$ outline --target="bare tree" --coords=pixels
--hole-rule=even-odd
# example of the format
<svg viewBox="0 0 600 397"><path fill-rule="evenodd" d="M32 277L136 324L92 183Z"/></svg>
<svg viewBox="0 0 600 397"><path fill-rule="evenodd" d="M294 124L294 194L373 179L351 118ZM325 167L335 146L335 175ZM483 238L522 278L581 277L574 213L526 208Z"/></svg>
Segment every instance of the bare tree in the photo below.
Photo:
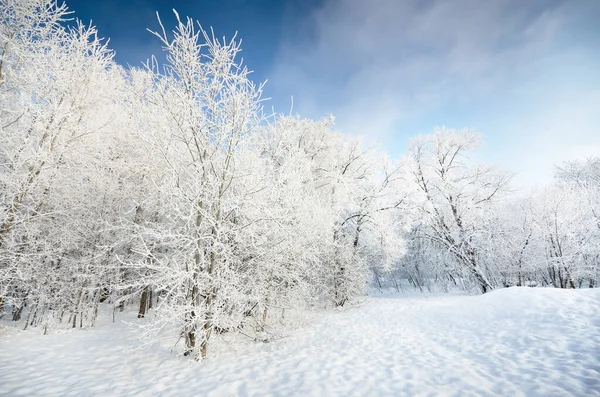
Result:
<svg viewBox="0 0 600 397"><path fill-rule="evenodd" d="M470 164L466 155L480 144L481 135L468 130L457 130L437 129L433 135L416 138L411 143L409 154L412 164L414 181L421 192L422 199L420 208L429 228L428 237L436 241L448 250L467 273L474 279L483 294L494 288L486 276L486 265L481 260L479 240L484 231L485 219L493 209L493 205L506 191L511 178L509 174L500 171L492 167Z"/></svg>

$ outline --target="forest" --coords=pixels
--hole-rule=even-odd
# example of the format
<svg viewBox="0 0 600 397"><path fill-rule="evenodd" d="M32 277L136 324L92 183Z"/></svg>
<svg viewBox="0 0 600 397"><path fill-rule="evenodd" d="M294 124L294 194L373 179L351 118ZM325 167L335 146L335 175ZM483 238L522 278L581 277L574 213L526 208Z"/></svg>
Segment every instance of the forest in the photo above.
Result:
<svg viewBox="0 0 600 397"><path fill-rule="evenodd" d="M43 335L62 329L93 327L101 312L135 310L140 319L140 338L169 334L181 353L201 360L209 354L211 343L221 335L238 334L260 340L284 325L294 311L349 307L366 295L369 288L398 289L408 285L419 291L464 291L476 295L511 286L550 287L568 289L596 287L600 281L600 157L556 164L554 181L543 188L516 188L511 171L477 161L473 155L483 142L483 135L471 129L436 128L429 135L415 136L402 155L394 159L377 147L337 130L332 115L316 121L291 114L269 113L262 85L253 81L249 69L240 61L240 41L221 39L191 19L177 16L178 24L152 33L165 50L139 67L125 67L114 61L114 53L93 25L77 21L64 4L49 0L0 0L0 318L22 329L35 328Z"/></svg>

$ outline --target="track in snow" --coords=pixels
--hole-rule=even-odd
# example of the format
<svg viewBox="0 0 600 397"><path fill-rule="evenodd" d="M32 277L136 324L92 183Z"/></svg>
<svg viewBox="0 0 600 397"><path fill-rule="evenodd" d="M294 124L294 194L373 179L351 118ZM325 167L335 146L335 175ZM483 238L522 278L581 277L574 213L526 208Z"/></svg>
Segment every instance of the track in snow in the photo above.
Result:
<svg viewBox="0 0 600 397"><path fill-rule="evenodd" d="M110 395L244 396L248 395L349 396L426 396L430 395L467 396L600 396L600 290L565 291L552 289L510 288L479 296L429 295L370 299L364 307L331 314L277 342L255 345L241 352L224 354L197 364L167 354L159 349L129 351L129 347L136 344L131 332L106 328L45 336L23 333L0 333L0 395L75 395L79 396Z"/></svg>

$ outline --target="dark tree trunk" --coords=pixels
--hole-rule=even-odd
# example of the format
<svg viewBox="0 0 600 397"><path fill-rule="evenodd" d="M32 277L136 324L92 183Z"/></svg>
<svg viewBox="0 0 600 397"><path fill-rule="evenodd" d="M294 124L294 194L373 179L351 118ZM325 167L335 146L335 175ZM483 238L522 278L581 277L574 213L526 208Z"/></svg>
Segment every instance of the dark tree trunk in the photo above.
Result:
<svg viewBox="0 0 600 397"><path fill-rule="evenodd" d="M24 307L24 303L21 303L21 305L13 308L12 319L12 321L20 321L21 317Z"/></svg>
<svg viewBox="0 0 600 397"><path fill-rule="evenodd" d="M491 286L489 284L477 270L475 270L474 273L475 278L479 285L482 294L484 294L492 290Z"/></svg>
<svg viewBox="0 0 600 397"><path fill-rule="evenodd" d="M140 318L144 318L148 307L149 289L146 285L143 290L141 296L139 309L137 317Z"/></svg>
<svg viewBox="0 0 600 397"><path fill-rule="evenodd" d="M344 284L343 280L345 272L345 267L339 267L336 273L334 281L334 295L335 303L334 301L336 307L343 307L343 306L347 300L347 295L344 290L343 285Z"/></svg>
<svg viewBox="0 0 600 397"><path fill-rule="evenodd" d="M475 279L479 285L482 295L492 290L493 288L483 275L477 265L476 257L475 252L470 247L467 253L468 257L471 267L471 271Z"/></svg>
<svg viewBox="0 0 600 397"><path fill-rule="evenodd" d="M184 352L184 356L187 356L193 353L195 349L196 343L196 338L195 327L193 326L192 325L191 329L184 331L185 340L186 346L186 348Z"/></svg>

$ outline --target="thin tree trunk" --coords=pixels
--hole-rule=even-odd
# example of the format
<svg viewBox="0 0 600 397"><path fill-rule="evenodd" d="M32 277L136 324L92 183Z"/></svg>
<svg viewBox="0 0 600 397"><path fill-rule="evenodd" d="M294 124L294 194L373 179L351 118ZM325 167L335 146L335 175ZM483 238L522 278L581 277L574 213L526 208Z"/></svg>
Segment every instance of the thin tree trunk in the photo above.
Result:
<svg viewBox="0 0 600 397"><path fill-rule="evenodd" d="M92 328L94 326L98 316L100 302L102 295L102 289L98 289L94 295L95 296L94 303L94 310L92 319L91 324Z"/></svg>
<svg viewBox="0 0 600 397"><path fill-rule="evenodd" d="M83 289L80 289L74 311L73 315L72 324L72 328L76 328L77 324L76 319L77 319L77 315L81 300L82 300L83 293ZM81 317L81 313L79 313L80 315Z"/></svg>
<svg viewBox="0 0 600 397"><path fill-rule="evenodd" d="M397 292L400 292L399 286L396 278L394 276L393 280L395 288Z"/></svg>
<svg viewBox="0 0 600 397"><path fill-rule="evenodd" d="M144 318L145 316L148 305L148 300L149 294L148 290L150 289L146 286L143 290L141 296L139 309L137 317L140 318Z"/></svg>
<svg viewBox="0 0 600 397"><path fill-rule="evenodd" d="M24 326L23 330L26 330L29 324L29 320L31 315L31 310L30 310L27 315L25 322L25 326Z"/></svg>
<svg viewBox="0 0 600 397"><path fill-rule="evenodd" d="M20 321L21 317L25 304L24 302L21 302L21 304L13 309L12 321Z"/></svg>
<svg viewBox="0 0 600 397"><path fill-rule="evenodd" d="M196 309L192 309L186 316L183 332L185 340L185 346L184 357L193 354L196 349L196 337L197 327L196 312L199 305L199 299L198 276L202 266L202 254L203 250L200 243L200 238L199 231L202 221L202 216L201 211L203 207L203 203L201 200L198 204L199 210L196 215L195 225L196 227L196 248L194 254L194 266L190 289L190 305Z"/></svg>
<svg viewBox="0 0 600 397"><path fill-rule="evenodd" d="M262 320L263 323L261 327L262 329L260 330L264 330L264 326L266 325L268 316L268 308L265 306L263 313Z"/></svg>

